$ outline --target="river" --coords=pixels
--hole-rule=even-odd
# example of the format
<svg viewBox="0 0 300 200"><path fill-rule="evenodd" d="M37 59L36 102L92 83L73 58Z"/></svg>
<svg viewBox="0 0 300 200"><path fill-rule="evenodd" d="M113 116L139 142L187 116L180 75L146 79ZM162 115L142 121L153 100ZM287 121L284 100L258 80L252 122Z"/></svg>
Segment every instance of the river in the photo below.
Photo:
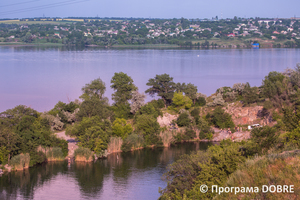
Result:
<svg viewBox="0 0 300 200"><path fill-rule="evenodd" d="M160 195L158 191L159 187L165 188L167 183L161 179L162 175L166 172L166 166L171 163L177 160L181 155L190 153L197 150L205 150L213 143L198 142L193 143L184 143L175 145L168 148L144 149L131 152L110 154L107 159L101 159L91 163L72 162L70 165L66 162L53 162L35 166L26 170L5 174L0 177L0 199L3 200L32 200L51 200L92 200L96 199L111 200L148 200L158 199Z"/></svg>
<svg viewBox="0 0 300 200"><path fill-rule="evenodd" d="M1 112L21 104L29 106L41 112L51 110L58 101L67 102L73 100L78 99L81 94L81 88L92 80L100 77L106 84L107 90L105 94L109 99L113 91L110 87L110 81L115 72L123 72L132 77L140 92L144 92L147 88L146 83L157 74L167 73L174 78L174 82L178 82L193 83L198 87L198 91L207 95L214 93L219 87L226 86L231 86L235 83L240 82L249 82L251 86L260 86L264 77L271 71L282 71L288 67L293 69L300 60L300 49L216 49L210 50L200 49L116 49L86 48L80 49L61 47L10 46L0 46L0 112ZM147 96L147 100L151 100L151 97Z"/></svg>

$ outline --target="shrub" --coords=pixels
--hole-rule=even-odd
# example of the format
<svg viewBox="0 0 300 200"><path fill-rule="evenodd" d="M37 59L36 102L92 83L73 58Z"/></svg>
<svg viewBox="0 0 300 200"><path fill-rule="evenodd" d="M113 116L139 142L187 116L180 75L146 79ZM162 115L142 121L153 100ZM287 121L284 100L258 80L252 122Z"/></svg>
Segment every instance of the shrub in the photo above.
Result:
<svg viewBox="0 0 300 200"><path fill-rule="evenodd" d="M159 117L157 116L161 116L163 115L160 109L155 101L152 101L143 106L141 108L137 113L136 116L137 117L140 115L144 115L144 114L148 115L152 115L155 118Z"/></svg>
<svg viewBox="0 0 300 200"><path fill-rule="evenodd" d="M235 171L240 163L246 161L240 150L240 144L229 141L223 141L220 145L210 146L206 152L200 151L193 153L190 155L184 155L178 160L167 167L167 172L163 175L163 179L168 180L168 184L166 188L160 191L162 195L160 199L183 199L184 196L187 199L213 199L216 193L207 192L202 194L199 190L200 185L205 184L211 189L211 185L222 185L227 180L228 176Z"/></svg>
<svg viewBox="0 0 300 200"><path fill-rule="evenodd" d="M204 97L201 97L197 98L197 99L195 103L195 106L205 106L206 105L206 101Z"/></svg>
<svg viewBox="0 0 300 200"><path fill-rule="evenodd" d="M225 112L222 108L218 107L213 111L213 112L211 116L210 115L211 121L216 127L221 128L233 128L235 126L232 120L232 118L230 114L226 113Z"/></svg>
<svg viewBox="0 0 300 200"><path fill-rule="evenodd" d="M120 137L123 139L129 135L133 130L132 126L130 124L126 124L126 120L121 118L116 118L116 119L113 123L112 129L113 135Z"/></svg>
<svg viewBox="0 0 300 200"><path fill-rule="evenodd" d="M266 152L270 149L274 147L276 147L276 145L278 141L278 133L275 127L263 126L265 127L254 128L251 132L251 137L246 146L247 154L251 156L251 155L258 154L256 153L261 154Z"/></svg>
<svg viewBox="0 0 300 200"><path fill-rule="evenodd" d="M287 143L293 144L298 146L299 148L300 146L300 126L297 127L297 128L292 131L291 131L286 134L287 138Z"/></svg>
<svg viewBox="0 0 300 200"><path fill-rule="evenodd" d="M189 115L187 112L183 112L185 113L180 114L178 118L177 117L177 122L176 122L179 127L187 126L191 124L191 118L190 120Z"/></svg>
<svg viewBox="0 0 300 200"><path fill-rule="evenodd" d="M141 115L137 117L136 124L136 130L140 132L141 133L146 136L147 135L158 134L160 127L155 117L154 119L153 116L147 115Z"/></svg>
<svg viewBox="0 0 300 200"><path fill-rule="evenodd" d="M217 95L212 97L213 101L213 102L208 103L207 106L212 106L210 107L219 106L223 106L225 103L224 98L223 100L222 94L218 93Z"/></svg>
<svg viewBox="0 0 300 200"><path fill-rule="evenodd" d="M81 147L77 148L74 152L75 161L78 161L89 162L93 161L94 155L93 157L93 153L90 149L86 148Z"/></svg>
<svg viewBox="0 0 300 200"><path fill-rule="evenodd" d="M198 116L199 118L200 110L199 108L194 108L191 112L191 116L192 116L196 119Z"/></svg>
<svg viewBox="0 0 300 200"><path fill-rule="evenodd" d="M191 107L193 103L191 99L187 96L183 95L183 93L181 92L176 92L175 91L174 96L172 100L172 106L170 107L169 108L173 110L178 111L181 109L187 109L191 108Z"/></svg>
<svg viewBox="0 0 300 200"><path fill-rule="evenodd" d="M0 164L5 164L7 162L9 151L5 149L7 148L5 146L1 146L3 147L0 147Z"/></svg>
<svg viewBox="0 0 300 200"><path fill-rule="evenodd" d="M47 152L46 157L47 157L47 161L60 161L64 160L64 155L61 148L57 147L55 147L51 149Z"/></svg>
<svg viewBox="0 0 300 200"><path fill-rule="evenodd" d="M127 152L132 150L138 148L142 147L144 142L144 138L140 135L134 134L135 133L131 134L126 138L125 139L123 143L121 149L123 150L121 151Z"/></svg>
<svg viewBox="0 0 300 200"><path fill-rule="evenodd" d="M196 136L196 132L192 129L191 128L187 128L185 132L185 136L184 139L187 140L194 139Z"/></svg>
<svg viewBox="0 0 300 200"><path fill-rule="evenodd" d="M244 102L246 105L249 104L253 103L258 102L259 98L259 91L257 87L251 87L249 83L246 83L243 93L243 98Z"/></svg>
<svg viewBox="0 0 300 200"><path fill-rule="evenodd" d="M199 135L199 139L211 139L213 136L214 132L209 125L209 123L204 119L200 117L198 122L197 125L197 126L200 131Z"/></svg>
<svg viewBox="0 0 300 200"><path fill-rule="evenodd" d="M31 151L30 154L30 166L33 166L37 164L40 164L46 161L46 156L43 152L39 151L38 152L36 151Z"/></svg>
<svg viewBox="0 0 300 200"><path fill-rule="evenodd" d="M99 116L94 116L90 118L83 118L81 122L77 122L72 126L68 127L66 131L67 134L70 135L76 136L79 140L82 147L85 147L97 153L99 153L104 150L107 149L107 145L109 141L109 137L111 136L111 122L107 119L101 120Z"/></svg>

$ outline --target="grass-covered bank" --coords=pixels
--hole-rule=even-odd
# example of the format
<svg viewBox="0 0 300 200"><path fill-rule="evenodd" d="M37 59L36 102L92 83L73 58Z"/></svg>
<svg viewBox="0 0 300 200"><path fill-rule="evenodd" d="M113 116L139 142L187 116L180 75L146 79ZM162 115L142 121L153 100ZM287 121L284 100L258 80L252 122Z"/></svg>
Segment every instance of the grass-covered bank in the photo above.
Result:
<svg viewBox="0 0 300 200"><path fill-rule="evenodd" d="M260 192L256 193L247 193L243 194L239 193L236 195L233 193L223 193L215 198L218 199L242 199L240 198L249 199L300 199L300 189L299 191L300 183L299 179L300 173L300 156L299 149L295 151L284 152L280 154L270 154L263 156L255 157L252 159L247 160L244 164L240 165L236 171L232 174L229 177L224 185L226 187L251 187L256 186L260 188ZM267 186L271 185L280 186L282 187L282 192L262 192L267 190L266 187L262 188L263 185ZM284 186L288 186L288 189L283 192ZM290 194L290 185L293 188ZM274 191L274 187L270 189Z"/></svg>

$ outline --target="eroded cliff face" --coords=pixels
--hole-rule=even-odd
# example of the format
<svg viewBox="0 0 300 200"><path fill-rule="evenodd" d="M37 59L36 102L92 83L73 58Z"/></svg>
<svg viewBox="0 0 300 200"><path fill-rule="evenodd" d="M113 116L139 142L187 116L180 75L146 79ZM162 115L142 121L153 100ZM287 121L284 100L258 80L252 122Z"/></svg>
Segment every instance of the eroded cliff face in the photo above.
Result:
<svg viewBox="0 0 300 200"><path fill-rule="evenodd" d="M233 116L232 117L233 121L235 125L251 125L257 123L261 124L262 125L267 125L271 123L272 122L272 118L270 113L263 109L263 106L243 107L239 105L236 105L233 103L225 107L224 108L225 112L226 112Z"/></svg>
<svg viewBox="0 0 300 200"><path fill-rule="evenodd" d="M160 127L169 127L172 121L177 119L178 117L178 115L172 115L168 113L164 113L163 116L164 117L158 116L157 121L159 123Z"/></svg>

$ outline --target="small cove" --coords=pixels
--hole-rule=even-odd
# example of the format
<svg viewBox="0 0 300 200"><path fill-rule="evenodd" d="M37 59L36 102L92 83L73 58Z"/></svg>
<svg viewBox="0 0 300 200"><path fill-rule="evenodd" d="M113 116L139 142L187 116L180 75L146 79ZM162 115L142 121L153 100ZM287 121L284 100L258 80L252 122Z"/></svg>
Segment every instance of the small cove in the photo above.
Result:
<svg viewBox="0 0 300 200"><path fill-rule="evenodd" d="M205 150L214 143L198 142L190 142L186 143L181 143L167 148L143 149L125 153L118 153L110 154L107 159L101 159L91 163L74 162L69 165L66 161L62 162L51 162L40 165L21 171L13 172L0 176L0 195L1 199L70 199L76 200L87 199L157 199L160 195L158 192L159 187L164 188L167 183L161 179L162 175L166 172L167 165L179 159L181 155L190 153L197 150Z"/></svg>

